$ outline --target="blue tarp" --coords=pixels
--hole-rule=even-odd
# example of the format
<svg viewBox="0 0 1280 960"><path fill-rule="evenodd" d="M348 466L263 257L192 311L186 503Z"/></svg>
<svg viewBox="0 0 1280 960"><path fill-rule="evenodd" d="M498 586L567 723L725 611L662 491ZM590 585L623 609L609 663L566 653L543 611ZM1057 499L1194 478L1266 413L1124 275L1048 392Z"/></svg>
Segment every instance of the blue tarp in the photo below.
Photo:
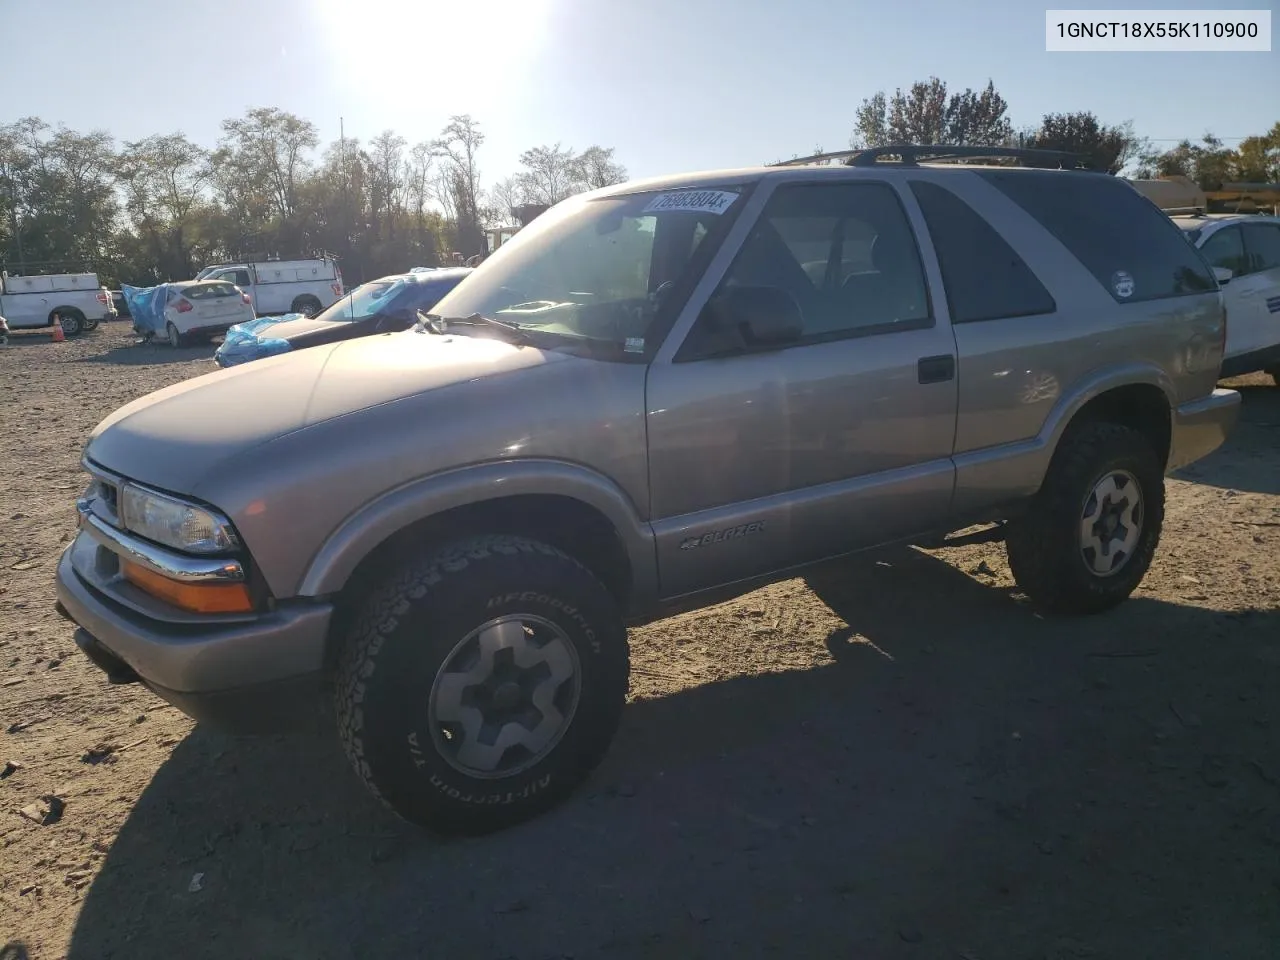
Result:
<svg viewBox="0 0 1280 960"><path fill-rule="evenodd" d="M128 306L133 323L133 328L140 334L164 332L166 322L164 314L169 284L165 283L157 286L142 288L133 287L122 283L121 291Z"/></svg>
<svg viewBox="0 0 1280 960"><path fill-rule="evenodd" d="M232 326L226 333L224 340L215 353L214 360L219 366L227 367L273 355L291 351L290 343L282 339L262 335L274 324L299 318L304 314L293 313L280 316L261 317Z"/></svg>

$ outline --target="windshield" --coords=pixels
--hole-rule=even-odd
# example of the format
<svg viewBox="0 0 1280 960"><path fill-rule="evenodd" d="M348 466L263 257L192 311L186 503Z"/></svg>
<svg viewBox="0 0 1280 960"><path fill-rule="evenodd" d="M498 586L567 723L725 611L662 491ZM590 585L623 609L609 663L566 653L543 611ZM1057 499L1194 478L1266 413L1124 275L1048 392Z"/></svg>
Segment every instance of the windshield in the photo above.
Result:
<svg viewBox="0 0 1280 960"><path fill-rule="evenodd" d="M581 200L572 199L544 214L493 253L466 282L442 299L432 312L452 320L480 314L543 336L549 346L602 341L628 354L645 354L656 321L672 302L672 296L699 274L741 205L742 188L692 189Z"/></svg>
<svg viewBox="0 0 1280 960"><path fill-rule="evenodd" d="M326 321L360 321L386 311L398 294L405 288L407 281L400 279L373 281L360 286L319 314L316 319Z"/></svg>

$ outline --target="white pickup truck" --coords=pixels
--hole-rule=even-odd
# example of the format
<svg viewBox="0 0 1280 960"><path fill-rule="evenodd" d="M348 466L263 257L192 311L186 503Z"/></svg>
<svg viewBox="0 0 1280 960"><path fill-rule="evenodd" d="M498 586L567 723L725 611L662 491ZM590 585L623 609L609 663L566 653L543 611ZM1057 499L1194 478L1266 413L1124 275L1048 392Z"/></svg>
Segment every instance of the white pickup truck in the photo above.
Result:
<svg viewBox="0 0 1280 960"><path fill-rule="evenodd" d="M206 267L193 279L200 280L221 280L235 284L250 297L255 313L261 316L298 312L312 318L342 297L344 291L341 271L337 261L326 257L296 260L271 260L232 264L219 264Z"/></svg>
<svg viewBox="0 0 1280 960"><path fill-rule="evenodd" d="M100 284L97 275L93 273L12 276L6 271L0 273L0 316L4 317L10 330L51 327L55 316L59 317L65 335L72 336L93 329L104 319L113 319L118 314L108 290Z"/></svg>

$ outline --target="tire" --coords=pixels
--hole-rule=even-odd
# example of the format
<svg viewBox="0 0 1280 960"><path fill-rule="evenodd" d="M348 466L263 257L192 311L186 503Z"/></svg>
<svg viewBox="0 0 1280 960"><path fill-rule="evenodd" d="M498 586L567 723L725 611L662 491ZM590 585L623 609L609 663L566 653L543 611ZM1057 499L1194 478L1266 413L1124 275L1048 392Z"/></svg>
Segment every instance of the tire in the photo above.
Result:
<svg viewBox="0 0 1280 960"><path fill-rule="evenodd" d="M84 329L85 318L82 312L74 308L60 308L54 312L59 317L64 336L71 337L79 335Z"/></svg>
<svg viewBox="0 0 1280 960"><path fill-rule="evenodd" d="M594 576L574 559L546 544L511 536L488 535L451 545L394 573L370 596L345 636L336 671L334 695L340 734L349 761L370 790L403 819L443 834L481 834L508 827L548 810L567 797L604 757L617 729L628 688L629 660L625 627L612 596ZM497 732L513 741L503 750L492 742ZM477 720L489 727L477 736ZM523 672L516 655L528 659Z"/></svg>
<svg viewBox="0 0 1280 960"><path fill-rule="evenodd" d="M295 313L301 313L310 318L315 316L323 309L319 299L311 295L301 295L295 298L291 306L291 311Z"/></svg>
<svg viewBox="0 0 1280 960"><path fill-rule="evenodd" d="M1104 612L1127 599L1145 576L1155 553L1163 526L1165 489L1162 464L1143 433L1118 424L1093 422L1069 429L1053 457L1045 480L1025 516L1007 524L1006 549L1014 579L1035 605L1053 614L1082 615ZM1101 551L1087 543L1084 525L1092 516L1098 520L1093 526L1094 544L1108 543ZM1110 563L1111 572L1099 572Z"/></svg>
<svg viewBox="0 0 1280 960"><path fill-rule="evenodd" d="M167 340L170 347L174 349L178 349L184 345L185 339L172 322L166 322L166 328Z"/></svg>

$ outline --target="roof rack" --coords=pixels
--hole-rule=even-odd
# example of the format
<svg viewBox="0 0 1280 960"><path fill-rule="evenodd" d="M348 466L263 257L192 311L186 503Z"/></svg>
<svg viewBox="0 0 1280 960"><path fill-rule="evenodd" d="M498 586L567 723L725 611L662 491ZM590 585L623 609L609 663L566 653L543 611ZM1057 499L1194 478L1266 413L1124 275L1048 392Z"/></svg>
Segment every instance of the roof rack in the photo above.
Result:
<svg viewBox="0 0 1280 960"><path fill-rule="evenodd" d="M942 162L967 159L1011 158L1051 164L1061 169L1093 169L1084 157L1065 151L1011 147L982 146L892 144L884 146L820 154L776 163L772 166L795 166L829 160L843 160L844 165L861 167L874 166L883 158L896 157L901 165L914 166L923 158L926 162Z"/></svg>

